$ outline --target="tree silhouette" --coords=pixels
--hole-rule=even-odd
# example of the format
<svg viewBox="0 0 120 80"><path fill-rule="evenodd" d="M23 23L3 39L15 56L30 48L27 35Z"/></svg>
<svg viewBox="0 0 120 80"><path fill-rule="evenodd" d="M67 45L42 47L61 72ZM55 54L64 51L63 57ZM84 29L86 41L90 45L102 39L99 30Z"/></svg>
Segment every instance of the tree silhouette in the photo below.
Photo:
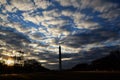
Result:
<svg viewBox="0 0 120 80"><path fill-rule="evenodd" d="M100 70L113 71L113 70L116 71L120 71L120 51L119 50L115 50L115 51L110 52L110 54L102 58L92 61L93 62L89 65L85 63L76 65L76 66L71 69L73 70L81 70L79 71L84 70L84 71L87 70Z"/></svg>

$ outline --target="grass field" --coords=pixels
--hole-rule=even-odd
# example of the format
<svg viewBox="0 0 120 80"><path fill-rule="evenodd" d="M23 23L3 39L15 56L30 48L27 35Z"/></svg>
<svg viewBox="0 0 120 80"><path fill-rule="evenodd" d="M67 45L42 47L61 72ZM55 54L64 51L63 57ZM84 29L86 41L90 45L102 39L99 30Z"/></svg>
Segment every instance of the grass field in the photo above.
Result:
<svg viewBox="0 0 120 80"><path fill-rule="evenodd" d="M120 80L120 72L116 72L112 71L113 72L101 71L68 71L66 72L45 72L31 73L17 74L1 74L0 76L0 80Z"/></svg>

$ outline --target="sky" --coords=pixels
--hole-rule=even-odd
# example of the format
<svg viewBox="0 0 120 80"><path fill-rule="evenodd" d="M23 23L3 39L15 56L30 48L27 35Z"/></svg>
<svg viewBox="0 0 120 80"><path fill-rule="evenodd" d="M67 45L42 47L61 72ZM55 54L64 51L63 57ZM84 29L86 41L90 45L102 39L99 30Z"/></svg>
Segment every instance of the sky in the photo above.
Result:
<svg viewBox="0 0 120 80"><path fill-rule="evenodd" d="M94 60L102 57L108 55L110 51L117 49L119 49L120 45L120 0L0 0L0 51L0 55L1 57L5 57L17 55L24 55L26 60L27 59L35 59L39 62L45 67L51 69L58 69L58 46L60 43L62 50L62 67L65 69L71 68L77 64L82 63L89 63ZM17 52L21 50L25 53L24 54Z"/></svg>

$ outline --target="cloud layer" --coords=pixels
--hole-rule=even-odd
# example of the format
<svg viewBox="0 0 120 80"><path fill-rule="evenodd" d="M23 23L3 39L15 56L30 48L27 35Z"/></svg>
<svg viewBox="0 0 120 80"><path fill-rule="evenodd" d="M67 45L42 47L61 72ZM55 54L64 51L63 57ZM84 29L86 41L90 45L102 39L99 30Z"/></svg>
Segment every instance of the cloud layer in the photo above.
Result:
<svg viewBox="0 0 120 80"><path fill-rule="evenodd" d="M22 50L27 53L31 54L25 58L33 58L38 60L44 66L51 69L57 69L58 67L58 44L61 43L62 49L63 64L63 68L70 68L69 65L73 64L74 65L78 64L80 62L88 62L106 55L111 50L115 49L120 46L120 22L119 24L120 18L120 2L116 0L113 1L111 0L61 0L1 0L0 3L0 45L1 43L0 52L4 54L0 55L2 56L7 53L3 53L7 49L9 53L11 49L12 51L16 50ZM113 46L117 46L118 47L113 47Z"/></svg>

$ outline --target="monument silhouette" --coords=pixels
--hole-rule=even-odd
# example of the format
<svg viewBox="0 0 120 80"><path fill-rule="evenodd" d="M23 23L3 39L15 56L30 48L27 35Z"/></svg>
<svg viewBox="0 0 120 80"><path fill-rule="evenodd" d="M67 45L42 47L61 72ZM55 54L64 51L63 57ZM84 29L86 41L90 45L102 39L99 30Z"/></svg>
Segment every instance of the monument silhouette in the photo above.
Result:
<svg viewBox="0 0 120 80"><path fill-rule="evenodd" d="M61 57L62 59L61 52L61 46L59 44L59 71L63 70L62 69L62 62Z"/></svg>

